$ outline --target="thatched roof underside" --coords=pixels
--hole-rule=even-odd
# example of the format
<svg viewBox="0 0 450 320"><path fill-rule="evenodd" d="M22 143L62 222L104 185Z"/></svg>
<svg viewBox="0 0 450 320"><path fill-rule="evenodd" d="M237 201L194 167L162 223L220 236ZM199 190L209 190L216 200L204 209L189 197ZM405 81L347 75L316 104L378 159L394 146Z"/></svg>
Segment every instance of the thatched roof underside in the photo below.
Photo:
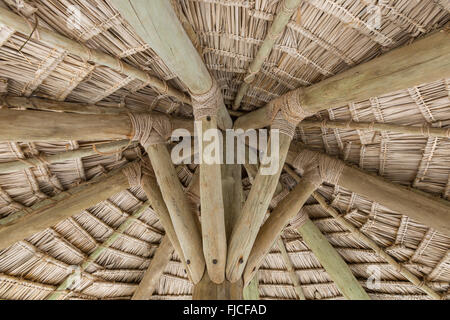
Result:
<svg viewBox="0 0 450 320"><path fill-rule="evenodd" d="M383 24L378 31L366 27L365 0L305 0L292 19L244 100L239 111L245 112L261 107L271 100L293 89L314 84L441 27L450 20L450 14L444 1L421 0L379 1L383 6ZM90 64L71 54L49 47L34 37L18 52L28 37L0 25L0 77L8 79L8 94L19 96L31 95L48 99L95 103L99 105L125 107L134 110L156 110L181 116L192 116L191 107L159 94L149 86L105 67ZM146 201L144 192L136 187L114 197L0 252L0 299L44 299L50 294L135 210ZM399 134L318 128L298 129L296 138L311 148L339 157L365 170L377 173L390 181L413 187L450 200L450 139ZM221 85L227 105L232 103L246 71L266 33L280 1L176 0L175 4L196 32L207 67ZM448 296L450 276L450 238L378 204L338 186L323 185L319 191L352 223L420 278L427 278L434 291ZM31 1L27 2L36 7L39 24L117 57L162 79L183 92L187 89L140 38L107 0ZM156 214L149 207L82 275L82 281L77 287L64 293L63 299L129 299L139 283L164 233ZM318 120L349 120L421 126L425 124L450 129L450 78L321 112L313 117ZM55 175L65 190L125 164L142 151L134 147L120 155L97 155L47 166L49 171L36 169L0 175L0 218L4 218L21 209L10 205L11 200L27 207L60 191L48 180ZM316 224L346 261L357 278L373 299L429 299L426 295L344 229L311 199L305 209ZM287 228L282 236L307 299L342 299L341 293L296 231ZM262 299L297 299L296 292L276 245L265 260L259 272L259 291ZM39 153L52 154L70 149L89 148L99 141L74 141L17 143L0 143L0 162L27 158ZM190 299L193 289L175 253L161 278L154 299ZM84 17L80 30L66 28L67 7L74 4L81 6ZM374 267L380 268L382 281L378 289L367 288L367 282ZM187 187L196 168L190 165L178 171L183 184ZM286 192L296 184L286 173L281 179ZM50 71L35 90L29 90L43 71ZM250 186L247 178L244 182L247 191ZM272 206L281 198L275 197Z"/></svg>

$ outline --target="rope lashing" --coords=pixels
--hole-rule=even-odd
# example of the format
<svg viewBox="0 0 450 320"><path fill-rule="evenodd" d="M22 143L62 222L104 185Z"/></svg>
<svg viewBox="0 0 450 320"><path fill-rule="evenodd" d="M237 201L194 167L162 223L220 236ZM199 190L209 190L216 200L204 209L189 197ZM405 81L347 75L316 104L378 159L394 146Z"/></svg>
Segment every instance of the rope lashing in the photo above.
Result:
<svg viewBox="0 0 450 320"><path fill-rule="evenodd" d="M206 117L210 117L217 116L219 110L224 104L223 98L221 93L220 88L214 79L211 89L207 92L203 94L197 95L192 93L192 103L194 114L195 120L200 120Z"/></svg>
<svg viewBox="0 0 450 320"><path fill-rule="evenodd" d="M140 162L135 162L126 167L122 169L122 173L127 177L130 187L136 187L141 185L142 173L142 167Z"/></svg>
<svg viewBox="0 0 450 320"><path fill-rule="evenodd" d="M306 171L317 166L318 166L321 179L326 182L336 185L338 184L341 177L342 173L345 168L345 163L339 159L331 157L327 155L312 151L306 150L301 151L293 162L294 167L300 170L304 170Z"/></svg>
<svg viewBox="0 0 450 320"><path fill-rule="evenodd" d="M305 210L302 209L289 223L291 227L291 228L296 229L300 228L305 225L309 218L309 217Z"/></svg>
<svg viewBox="0 0 450 320"><path fill-rule="evenodd" d="M139 141L146 150L149 146L159 144L165 144L169 139L171 135L172 129L172 125L169 117L163 114L152 114L132 113L128 113L134 130L134 134L133 141Z"/></svg>
<svg viewBox="0 0 450 320"><path fill-rule="evenodd" d="M284 130L289 136L293 137L295 133L295 129L298 124L305 119L315 114L307 111L303 108L304 104L303 99L303 90L299 89L288 93L276 99L269 103L268 108L269 116L272 121L272 129L277 129Z"/></svg>

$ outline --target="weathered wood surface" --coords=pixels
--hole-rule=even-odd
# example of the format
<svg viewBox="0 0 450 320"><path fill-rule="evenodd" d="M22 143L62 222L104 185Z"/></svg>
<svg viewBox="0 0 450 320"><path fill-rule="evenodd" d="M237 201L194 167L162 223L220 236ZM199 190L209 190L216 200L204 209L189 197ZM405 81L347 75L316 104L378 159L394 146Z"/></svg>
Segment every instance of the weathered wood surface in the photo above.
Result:
<svg viewBox="0 0 450 320"><path fill-rule="evenodd" d="M308 199L316 189L321 182L319 174L318 173L309 175L304 179L277 205L259 231L250 254L248 260L244 273L244 283L246 284L250 282L259 268L264 259L271 249L288 223L296 216Z"/></svg>
<svg viewBox="0 0 450 320"><path fill-rule="evenodd" d="M213 164L206 163L204 158L200 167L200 191L202 236L203 244L203 251L210 280L218 285L225 280L225 271L227 251L227 243L224 210L224 204L221 179L222 179L221 166L220 161ZM202 125L199 134L200 137L204 137L205 132L212 129L217 129L216 117L211 117L207 119L203 118L201 121ZM212 143L201 140L202 146L201 150L204 151L207 145ZM221 133L217 131L217 133L213 139L216 141L221 138ZM203 152L199 155L203 158Z"/></svg>
<svg viewBox="0 0 450 320"><path fill-rule="evenodd" d="M31 210L26 209L9 216L7 220L3 220L4 224L0 228L0 249L4 249L18 241L25 239L70 217L101 202L122 191L130 187L128 179L122 172L122 170L115 170L99 178L94 179L81 186L77 187L73 190L65 191L59 194L52 199L48 199L36 204L30 208Z"/></svg>
<svg viewBox="0 0 450 320"><path fill-rule="evenodd" d="M166 82L116 58L98 50L90 49L83 44L68 38L54 31L38 26L35 33L39 34L39 40L53 47L62 49L83 59L101 65L106 66L116 71L144 82L148 83L162 93L166 93L170 96L175 97L182 102L190 105L191 99L183 93L168 86ZM27 36L33 33L34 24L28 22L24 18L5 8L0 8L0 23L5 25Z"/></svg>
<svg viewBox="0 0 450 320"><path fill-rule="evenodd" d="M259 278L257 274L256 274L250 283L245 287L244 286L243 296L244 300L260 300L259 289Z"/></svg>
<svg viewBox="0 0 450 320"><path fill-rule="evenodd" d="M295 270L294 266L287 251L284 243L282 239L280 238L276 241L285 265L289 273L289 275L291 280L294 285L294 289L296 293L299 300L306 300L303 290L301 286L299 277Z"/></svg>
<svg viewBox="0 0 450 320"><path fill-rule="evenodd" d="M0 141L24 141L22 142L43 141L80 140L89 141L98 140L131 139L134 135L131 120L127 114L118 114L114 115L110 114L77 114L23 110L0 109ZM191 120L170 118L173 129L181 128L186 129L193 134L193 124Z"/></svg>
<svg viewBox="0 0 450 320"><path fill-rule="evenodd" d="M132 300L148 300L153 294L159 286L160 279L165 269L171 258L174 249L168 237L164 237L161 242L152 259L148 268L145 273L143 278L139 284L138 288L137 288L132 297Z"/></svg>
<svg viewBox="0 0 450 320"><path fill-rule="evenodd" d="M180 242L174 228L169 212L165 203L158 184L155 178L148 175L143 175L141 182L141 186L147 196L152 207L157 214L160 222L164 229L166 234L166 238L168 238L177 254L180 258L185 268L189 278L191 278L190 271L187 267L186 259L184 257Z"/></svg>
<svg viewBox="0 0 450 320"><path fill-rule="evenodd" d="M279 7L280 8L273 20L267 33L266 37L257 52L255 57L249 66L248 71L243 83L240 86L233 105L233 110L239 109L240 105L250 86L254 81L258 72L262 69L263 64L270 55L277 40L281 35L292 16L302 0L283 0Z"/></svg>
<svg viewBox="0 0 450 320"><path fill-rule="evenodd" d="M226 271L227 279L232 282L237 281L241 278L242 274L247 263L248 257L252 248L274 193L277 187L291 140L289 136L280 133L279 148L279 167L277 172L272 175L262 175L258 172L249 195L243 207L242 212L237 222L232 234L228 250L228 254ZM266 166L262 165L260 170Z"/></svg>
<svg viewBox="0 0 450 320"><path fill-rule="evenodd" d="M299 125L299 127L306 128L328 128L333 129L356 130L378 131L385 132L403 133L406 134L430 137L446 138L450 138L450 129L446 128L439 128L431 127L426 124L426 126L411 126L381 123L362 122L344 121L318 121L304 120Z"/></svg>
<svg viewBox="0 0 450 320"><path fill-rule="evenodd" d="M361 285L355 277L350 269L343 259L336 250L310 219L308 218L305 224L297 229L304 241L314 254L344 296L345 297L350 300L370 300L370 298Z"/></svg>
<svg viewBox="0 0 450 320"><path fill-rule="evenodd" d="M332 108L343 106L350 102L354 102L363 100L430 82L446 78L450 73L450 35L448 31L441 31L416 41L412 44L393 50L383 55L309 87L300 89L296 91L301 98L302 106L305 110L313 113ZM271 119L269 110L270 106L266 106L239 118L235 123L235 128L250 129L262 128L270 125Z"/></svg>
<svg viewBox="0 0 450 320"><path fill-rule="evenodd" d="M112 2L121 14L133 27L136 31L151 47L171 70L186 84L192 94L203 94L209 91L212 86L212 78L208 71L199 54L192 43L178 18L170 2L166 0L152 0L151 2L135 0L112 0ZM219 110L218 120L219 126L223 129L227 129L232 127L232 121L225 107Z"/></svg>
<svg viewBox="0 0 450 320"><path fill-rule="evenodd" d="M192 299L195 300L243 300L243 287L242 280L234 283L228 282L230 281L225 281L221 284L216 284L210 280L208 275L209 274L205 273L204 277L198 284L194 286L193 291Z"/></svg>
<svg viewBox="0 0 450 320"><path fill-rule="evenodd" d="M338 185L348 189L373 201L375 201L390 209L399 213L410 217L445 234L450 235L450 202L442 199L411 188L390 182L379 176L364 171L347 164L339 180ZM287 164L293 165L296 157L303 148L301 144L293 143L286 159Z"/></svg>
<svg viewBox="0 0 450 320"><path fill-rule="evenodd" d="M365 235L349 221L348 221L335 209L327 203L326 199L317 193L314 193L314 197L319 203L325 211L335 218L338 223L346 229L352 232L353 236L373 250L374 250L376 254L386 261L396 270L412 283L427 294L432 298L438 300L443 298L429 286L410 271L400 263L398 262L379 246L376 242Z"/></svg>
<svg viewBox="0 0 450 320"><path fill-rule="evenodd" d="M161 193L168 210L185 259L193 282L196 284L202 279L205 268L205 260L203 255L201 233L194 219L195 217L192 207L184 193L183 188L178 178L169 153L165 145L154 145L147 148L148 153L152 164Z"/></svg>

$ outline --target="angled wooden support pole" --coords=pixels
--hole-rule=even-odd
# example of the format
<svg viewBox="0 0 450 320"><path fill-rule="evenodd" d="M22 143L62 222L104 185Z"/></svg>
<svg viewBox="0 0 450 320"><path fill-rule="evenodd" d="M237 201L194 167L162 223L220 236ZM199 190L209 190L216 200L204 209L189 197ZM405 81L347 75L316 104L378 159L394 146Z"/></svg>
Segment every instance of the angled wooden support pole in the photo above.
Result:
<svg viewBox="0 0 450 320"><path fill-rule="evenodd" d="M129 181L122 169L118 169L70 190L62 192L50 199L47 199L21 211L15 213L0 221L0 249L4 249L18 241L25 239L74 215L80 213L84 210L97 204L126 189L129 188ZM132 164L129 164L126 168Z"/></svg>
<svg viewBox="0 0 450 320"><path fill-rule="evenodd" d="M415 275L392 257L375 242L363 233L335 209L327 203L326 199L318 193L314 193L314 197L326 212L330 214L338 223L346 229L352 232L353 236L372 249L379 256L386 261L396 270L412 283L427 294L433 299L439 300L443 298L427 284Z"/></svg>
<svg viewBox="0 0 450 320"><path fill-rule="evenodd" d="M132 297L132 300L148 300L153 294L157 290L159 283L161 277L165 269L171 258L174 249L168 237L166 235L162 240L151 261L149 266L144 275L144 276L135 292Z"/></svg>
<svg viewBox="0 0 450 320"><path fill-rule="evenodd" d="M201 129L197 133L201 138L201 145L206 148L207 144L203 138L207 130L220 128L227 129L232 127L232 122L223 102L223 97L219 89L192 43L178 18L174 9L169 1L161 0L147 1L131 0L123 1L113 0L114 4L119 11L166 64L187 86L191 94L195 117L201 125ZM224 282L225 276L226 252L226 241L225 228L220 166L219 161L208 162L201 153L200 189L202 213L201 217L202 225L203 250L210 279L216 283ZM210 139L219 139L217 134Z"/></svg>
<svg viewBox="0 0 450 320"><path fill-rule="evenodd" d="M169 68L173 72L186 84L192 94L203 94L209 91L212 86L213 80L208 71L199 54L192 43L178 18L174 9L169 1L163 0L154 0L150 2L139 0L112 0L113 4L121 14L131 25L142 38L153 49ZM232 121L224 105L220 107L218 115L218 124L220 128L227 129L232 127Z"/></svg>
<svg viewBox="0 0 450 320"><path fill-rule="evenodd" d="M233 110L238 110L242 101L250 87L251 83L253 83L257 75L261 69L265 61L269 56L278 38L280 37L289 21L302 0L283 0L279 6L280 8L273 21L263 42L259 48L257 53L254 59L250 65L244 81L239 88L238 92L233 105Z"/></svg>
<svg viewBox="0 0 450 320"><path fill-rule="evenodd" d="M357 280L348 266L339 254L328 241L327 239L307 216L307 213L299 213L306 215L301 219L304 219L303 223L297 227L297 231L301 234L303 240L311 250L325 269L338 288L347 299L354 300L370 300L368 295Z"/></svg>
<svg viewBox="0 0 450 320"><path fill-rule="evenodd" d="M202 250L202 244L201 235L194 218L191 205L184 193L181 183L178 178L169 153L164 143L145 146L151 161L162 196L166 205L183 253L190 274L193 282L197 283L202 279L205 267L205 262Z"/></svg>
<svg viewBox="0 0 450 320"><path fill-rule="evenodd" d="M281 255L289 273L291 280L294 285L294 289L296 293L299 300L306 300L306 298L303 290L300 283L300 280L296 272L293 264L289 255L287 251L284 243L281 237L277 240L277 245L280 251Z"/></svg>
<svg viewBox="0 0 450 320"><path fill-rule="evenodd" d="M364 63L312 86L292 91L268 104L264 107L239 118L235 123L235 128L252 129L267 127L271 122L271 110L277 101L286 101L290 99L297 99L305 110L314 114L322 110L343 106L352 101L360 101L399 90L446 78L450 73L450 35L447 28L416 41L412 44L396 49L368 62Z"/></svg>
<svg viewBox="0 0 450 320"><path fill-rule="evenodd" d="M342 161L318 152L311 151L304 148L301 144L294 143L287 157L287 162L295 168L302 170L312 162L319 162L321 163L333 161L333 166L341 167L340 174L327 178L324 180L331 183L330 179L334 179L333 183L348 189L373 201L377 202L390 209L395 211L400 214L408 216L447 235L450 235L450 202L414 189L390 182L381 177L361 170L352 166L346 164Z"/></svg>
<svg viewBox="0 0 450 320"><path fill-rule="evenodd" d="M91 49L84 45L76 41L70 39L54 31L41 27L37 26L35 33L39 33L39 40L53 47L65 50L72 54L80 57L84 60L108 67L116 71L149 84L160 92L176 98L180 101L184 103L190 104L190 98L183 93L168 86L166 82L161 80L154 76L152 76L145 72L101 51ZM9 10L4 8L0 8L0 24L3 24L16 31L28 36L33 33L34 25L22 17Z"/></svg>
<svg viewBox="0 0 450 320"><path fill-rule="evenodd" d="M233 231L229 247L226 273L228 280L233 281L240 279L242 275L259 230L272 198L279 182L279 180L291 142L295 132L295 128L298 123L310 115L310 114L304 111L301 106L291 108L291 105L281 102L273 105L271 120L272 118L271 135L266 155L261 164L257 175L254 180L252 188L242 210L242 213Z"/></svg>
<svg viewBox="0 0 450 320"><path fill-rule="evenodd" d="M243 296L244 300L260 300L259 287L259 278L257 274L256 273L252 280L248 285L244 287Z"/></svg>
<svg viewBox="0 0 450 320"><path fill-rule="evenodd" d="M310 172L308 172L289 195L282 200L272 212L269 217L259 231L247 263L244 273L244 283L248 284L252 279L259 268L263 260L269 252L285 227L289 224L289 221L296 217L296 216L310 196L321 184L322 180L317 168L313 168Z"/></svg>

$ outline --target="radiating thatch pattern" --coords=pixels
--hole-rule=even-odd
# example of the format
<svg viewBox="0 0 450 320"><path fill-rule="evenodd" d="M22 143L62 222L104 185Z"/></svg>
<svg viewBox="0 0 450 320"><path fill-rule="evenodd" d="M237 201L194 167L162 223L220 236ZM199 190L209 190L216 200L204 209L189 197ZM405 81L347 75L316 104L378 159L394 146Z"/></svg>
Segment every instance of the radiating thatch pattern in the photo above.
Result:
<svg viewBox="0 0 450 320"><path fill-rule="evenodd" d="M383 12L380 28L373 28L366 0L304 0L294 15L243 101L240 112L250 111L295 88L311 85L437 29L450 20L449 10L444 1L422 0L377 1ZM147 84L106 67L92 64L70 53L47 46L35 33L31 38L0 25L0 78L7 79L9 95L37 96L60 101L86 102L134 110L155 110L187 116L192 114L191 107L163 95ZM141 189L130 189L0 252L0 299L45 299L95 251L147 199ZM323 128L299 128L296 138L311 148L337 156L366 170L377 173L391 181L414 187L450 200L450 139L379 132L327 129L325 122ZM280 4L277 0L178 0L173 2L195 31L205 63L222 88L227 104L231 104ZM325 185L319 191L347 219L442 296L448 298L450 275L450 238L341 187ZM27 2L39 10L27 19L32 26L37 16L39 24L114 56L168 82L170 86L186 92L185 87L148 46L141 40L107 0L78 0L56 1L31 0ZM136 220L82 273L79 283L62 292L62 299L129 299L138 285L164 233L156 215L150 207ZM97 155L8 174L0 174L0 219L23 208L122 166L141 153L134 149L112 156ZM350 120L362 122L378 122L418 126L450 127L450 78L359 102L315 114L315 120ZM336 248L373 299L429 299L426 295L347 231L312 200L304 209ZM297 232L287 227L282 236L307 299L342 299L340 292ZM259 271L259 289L262 299L297 299L296 293L278 249L275 245ZM18 143L0 143L0 163L81 148L92 148L93 141L73 141ZM154 299L191 299L192 287L175 252L162 277ZM67 21L71 4L79 6L83 14L79 29L70 28ZM283 192L272 200L271 209L294 187L294 180L285 173L282 178ZM196 167L178 167L179 180L187 187L191 181ZM371 285L370 276L379 271L382 281L376 288ZM17 12L13 1L3 1L13 6L8 7ZM247 191L251 185L247 178L243 183ZM28 11L22 10L21 14L26 18Z"/></svg>

